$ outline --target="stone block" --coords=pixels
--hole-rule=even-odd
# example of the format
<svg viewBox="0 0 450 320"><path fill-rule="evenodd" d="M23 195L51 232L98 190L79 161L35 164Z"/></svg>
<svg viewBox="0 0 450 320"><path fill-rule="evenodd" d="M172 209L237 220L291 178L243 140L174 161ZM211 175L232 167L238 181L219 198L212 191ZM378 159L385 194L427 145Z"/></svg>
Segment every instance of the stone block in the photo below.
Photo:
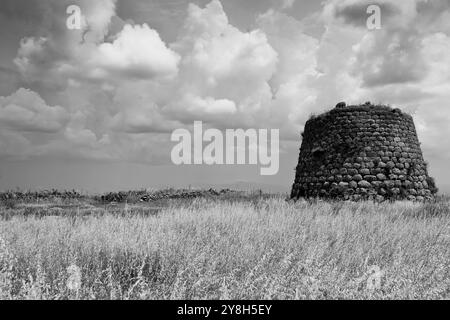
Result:
<svg viewBox="0 0 450 320"><path fill-rule="evenodd" d="M371 183L365 180L362 180L358 182L358 186L362 188L371 188L372 184L371 186Z"/></svg>

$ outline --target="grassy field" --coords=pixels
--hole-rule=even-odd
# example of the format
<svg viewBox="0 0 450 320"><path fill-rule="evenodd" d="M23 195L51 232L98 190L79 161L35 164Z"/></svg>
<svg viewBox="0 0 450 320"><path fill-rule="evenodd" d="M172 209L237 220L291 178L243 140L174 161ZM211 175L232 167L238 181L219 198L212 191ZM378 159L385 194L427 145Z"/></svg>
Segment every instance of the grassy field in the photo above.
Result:
<svg viewBox="0 0 450 320"><path fill-rule="evenodd" d="M1 201L0 210L0 299L450 299L450 206L448 200L425 204L401 202L395 203L370 203L286 202L282 196L238 198L200 198L180 201L169 200L155 208L153 203L140 203L105 205L82 199L67 205L65 201L37 202Z"/></svg>

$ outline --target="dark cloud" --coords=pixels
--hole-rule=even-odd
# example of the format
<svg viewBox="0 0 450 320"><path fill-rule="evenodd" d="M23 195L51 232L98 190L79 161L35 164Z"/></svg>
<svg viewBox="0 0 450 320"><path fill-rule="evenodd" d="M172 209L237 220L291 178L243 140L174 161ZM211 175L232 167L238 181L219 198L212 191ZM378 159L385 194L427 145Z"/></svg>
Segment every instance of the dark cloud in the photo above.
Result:
<svg viewBox="0 0 450 320"><path fill-rule="evenodd" d="M377 5L380 7L381 15L382 22L391 18L396 15L400 14L401 12L398 8L393 5L388 3L367 2L358 3L342 6L336 6L334 14L335 18L342 19L345 23L353 25L359 27L366 28L366 24L368 16L367 9L369 5Z"/></svg>
<svg viewBox="0 0 450 320"><path fill-rule="evenodd" d="M419 1L416 6L417 14L423 18L425 17L423 16L431 17L435 17L435 16L440 14L444 11L446 11L450 10L450 1L446 0L434 0L430 1Z"/></svg>
<svg viewBox="0 0 450 320"><path fill-rule="evenodd" d="M25 30L28 36L45 36L49 33L54 31L55 28L60 28L62 27L55 23L55 17L59 16L61 19L65 19L66 12L65 11L69 0L54 1L48 0L2 0L0 4L0 16L4 16L7 20L20 22L23 30Z"/></svg>
<svg viewBox="0 0 450 320"><path fill-rule="evenodd" d="M17 87L19 84L19 75L17 71L10 68L6 67L0 65L0 96L8 95L10 94L17 89Z"/></svg>
<svg viewBox="0 0 450 320"><path fill-rule="evenodd" d="M45 0L2 0L0 6L0 14L2 14L6 17L13 19L24 20L32 22L40 22L45 18L42 14L48 11L50 2Z"/></svg>
<svg viewBox="0 0 450 320"><path fill-rule="evenodd" d="M122 19L128 21L132 21L137 24L141 24L146 23L150 25L160 33L162 38L167 41L174 41L180 29L187 14L187 8L189 3L192 2L196 3L200 1L178 0L155 0L151 1L143 0L119 0L117 3L117 15ZM209 2L209 0L201 0L201 5L203 6Z"/></svg>
<svg viewBox="0 0 450 320"><path fill-rule="evenodd" d="M4 67L0 65L0 73L5 73L9 75L16 73L16 71L10 68Z"/></svg>

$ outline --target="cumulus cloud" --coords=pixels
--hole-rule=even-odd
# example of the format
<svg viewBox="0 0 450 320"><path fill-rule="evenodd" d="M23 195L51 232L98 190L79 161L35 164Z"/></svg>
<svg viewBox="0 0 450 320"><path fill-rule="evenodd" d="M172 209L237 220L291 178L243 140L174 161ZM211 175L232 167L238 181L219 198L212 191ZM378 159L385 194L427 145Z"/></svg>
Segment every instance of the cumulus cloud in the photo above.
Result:
<svg viewBox="0 0 450 320"><path fill-rule="evenodd" d="M169 134L173 129L191 125L196 119L220 129L241 127L280 128L282 140L298 140L302 127L310 115L331 108L339 101L358 103L369 100L397 105L415 113L421 138L433 151L436 147L434 140L445 139L440 132L446 132L445 120L450 111L442 107L449 98L450 69L449 8L447 1L408 0L395 3L391 1L331 0L325 2L321 11L300 21L290 16L287 9L293 6L294 1L274 1L274 8L256 17L253 30L241 30L232 25L220 1L214 0L203 7L193 4L188 6L185 21L175 41L166 44L151 23L136 24L131 21L122 21L115 13L115 1L103 0L102 5L89 1L74 1L82 6L84 17L82 31L70 31L63 27L63 16L50 16L35 35L22 40L15 62L24 82L32 88L42 89L57 107L50 107L33 92L15 94L33 97L34 104L13 102L11 97L2 98L0 115L2 148L10 153L24 154L26 148L34 154L61 154L102 159L132 159L140 161L164 161L164 154L168 155ZM379 4L382 15L382 29L370 31L366 27L368 4ZM19 132L24 129L52 132L52 138L39 140L39 150L32 148L36 144ZM47 1L43 6L50 12L61 9L69 2ZM325 31L313 36L306 31L306 27Z"/></svg>
<svg viewBox="0 0 450 320"><path fill-rule="evenodd" d="M111 74L116 73L138 78L151 78L157 76L175 76L177 72L177 66L180 59L176 53L166 47L165 43L161 39L158 33L146 24L133 26L127 24L112 43L102 43L93 52L88 64L93 70L89 73L94 77L105 78Z"/></svg>
<svg viewBox="0 0 450 320"><path fill-rule="evenodd" d="M425 57L421 55L421 39L408 31L400 30L386 30L379 33L372 33L365 36L359 43L354 46L355 56L353 67L353 71L357 74L361 74L364 85L369 87L373 87L381 85L388 85L394 83L401 83L416 82L421 80L426 76L427 68Z"/></svg>
<svg viewBox="0 0 450 320"><path fill-rule="evenodd" d="M213 0L203 9L193 4L189 6L187 19L178 40L170 46L182 56L180 67L179 87L177 91L181 101L192 104L183 106L176 101L169 103L167 109L174 113L184 114L185 107L192 117L208 116L212 113L239 114L244 116L230 118L229 125L234 121L244 120L246 113L257 110L271 94L268 82L274 74L278 60L277 54L268 42L265 34L259 29L246 33L242 32L230 24L220 2Z"/></svg>
<svg viewBox="0 0 450 320"><path fill-rule="evenodd" d="M174 77L178 71L177 66L180 58L176 53L169 49L161 39L156 31L150 28L147 24L133 26L126 23L122 30L115 36L114 41L97 43L97 35L94 40L81 42L76 38L64 47L56 38L51 35L39 38L30 37L22 40L15 63L26 81L37 81L43 77L50 80L50 86L67 85L67 79L88 80L107 80L162 77L167 78ZM93 31L89 31L88 34L98 34Z"/></svg>
<svg viewBox="0 0 450 320"><path fill-rule="evenodd" d="M428 70L427 58L423 53L423 39L438 28L443 30L448 29L443 24L443 19L449 15L449 3L417 0L408 0L394 3L387 1L358 1L354 0L336 1L332 0L327 2L323 11L323 19L334 29L347 29L346 33L359 32L348 27L353 27L364 33L353 45L352 65L349 65L354 76L361 78L363 86L370 87L384 86L397 83L407 85L412 82L418 83L427 77ZM381 11L381 29L372 31L366 29L366 21L368 17L366 10L368 6L373 4L378 5Z"/></svg>
<svg viewBox="0 0 450 320"><path fill-rule="evenodd" d="M76 74L82 75L87 74L87 70L84 66L84 62L91 53L87 48L95 48L96 43L101 43L107 35L111 21L115 13L116 0L102 0L98 1L80 0L65 0L57 1L49 0L41 1L33 0L29 1L23 0L17 0L5 7L13 7L19 19L23 20L23 23L29 23L26 17L32 17L32 23L36 25L35 33L22 39L17 56L13 61L20 72L23 81L29 84L34 85L45 90L63 90L67 85L68 79ZM66 25L67 14L66 10L69 5L79 5L82 14L81 29L69 30ZM8 4L11 0L6 0Z"/></svg>
<svg viewBox="0 0 450 320"><path fill-rule="evenodd" d="M333 56L335 63L344 67L335 73L337 77L345 79L346 87L354 93L346 95L353 102L361 102L368 100L395 105L413 114L424 153L434 162L448 161L450 154L442 146L450 145L450 141L447 123L450 115L450 109L445 106L450 98L449 77L450 61L448 57L450 41L448 34L450 25L449 21L450 5L447 1L432 1L412 0L397 2L380 1L382 25L380 30L368 31L364 26L356 13L363 10L364 1L332 1L327 2L322 13L323 20L327 25L327 30L322 40L321 47L330 49L329 43L335 43L333 52L341 52L338 56ZM324 41L329 35L333 35L331 39ZM341 48L352 48L342 52ZM326 67L331 63L325 63Z"/></svg>
<svg viewBox="0 0 450 320"><path fill-rule="evenodd" d="M10 96L4 97L0 97L0 124L5 127L19 131L55 133L61 130L67 122L69 117L68 113L61 106L48 106L42 98L36 93L26 89L21 88Z"/></svg>

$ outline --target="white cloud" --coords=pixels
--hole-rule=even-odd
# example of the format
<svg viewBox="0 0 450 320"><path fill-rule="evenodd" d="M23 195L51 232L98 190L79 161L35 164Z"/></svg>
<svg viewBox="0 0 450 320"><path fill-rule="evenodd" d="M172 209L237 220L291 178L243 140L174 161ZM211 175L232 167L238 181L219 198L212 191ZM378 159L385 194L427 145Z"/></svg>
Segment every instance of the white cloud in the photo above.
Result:
<svg viewBox="0 0 450 320"><path fill-rule="evenodd" d="M142 78L151 78L157 76L163 76L174 77L178 71L177 65L180 59L176 53L166 47L165 43L161 39L156 31L150 28L147 24L131 26L127 24L112 43L102 43L93 52L88 64L93 70L89 73L95 78L96 76L103 78L116 73L133 77Z"/></svg>
<svg viewBox="0 0 450 320"><path fill-rule="evenodd" d="M321 76L317 69L317 52L319 48L319 41L314 38L303 33L301 23L288 15L273 10L269 11L257 18L258 25L268 37L269 42L279 55L279 61L276 71L270 81L274 96L268 107L268 113L266 122L270 123L272 127L282 128L282 137L287 138L297 139L303 123L316 106L319 92L312 84Z"/></svg>
<svg viewBox="0 0 450 320"><path fill-rule="evenodd" d="M245 32L233 26L219 1L213 0L204 8L191 4L183 27L174 43L165 43L151 25L126 23L115 36L110 34L115 1L106 1L107 7L86 2L86 30L73 33L48 26L47 33L23 40L16 61L25 82L56 91L55 96L66 103L67 117L55 111L58 107L42 107L38 113L46 117L31 116L29 108L19 112L12 107L1 119L13 129L29 127L32 118L36 129L56 132L51 141L44 141L39 152L53 154L63 153L87 157L111 159L140 159L144 161L160 161L167 152L168 133L175 128L189 125L197 119L219 128L251 127L262 128L281 128L281 139L298 139L303 125L311 113L319 113L334 106L338 102L358 103L368 101L391 103L416 112L419 133L425 145L434 150L439 147L434 141L446 141L448 110L444 107L449 98L450 78L448 6L443 0L436 5L429 1L409 0L396 3L389 1L328 0L314 23L325 26L325 32L318 38L304 34L305 24L289 16L287 11L270 10L256 18L254 30ZM366 30L367 5L377 3L382 7L382 29L377 31ZM25 146L28 140L3 129L3 146L14 138L19 146ZM294 4L290 1L284 1L285 8ZM8 153L15 152L9 143Z"/></svg>
<svg viewBox="0 0 450 320"><path fill-rule="evenodd" d="M21 88L11 95L7 97L0 97L0 124L5 127L19 131L32 132L41 132L52 133L60 131L67 122L69 116L65 110L59 106L48 106L42 98L36 93L26 89Z"/></svg>
<svg viewBox="0 0 450 320"><path fill-rule="evenodd" d="M194 103L183 107L176 99L169 104L167 109L175 115L179 108L185 109L179 111L184 115L186 110L191 110L194 117L210 116L212 112L241 115L260 108L271 95L268 83L276 70L278 59L277 54L268 42L265 34L260 29L245 33L230 25L220 1L214 0L203 9L193 4L189 5L188 14L183 30L178 39L171 47L181 55L179 86L177 90L177 97L185 103ZM232 125L239 117L223 118L223 124Z"/></svg>

